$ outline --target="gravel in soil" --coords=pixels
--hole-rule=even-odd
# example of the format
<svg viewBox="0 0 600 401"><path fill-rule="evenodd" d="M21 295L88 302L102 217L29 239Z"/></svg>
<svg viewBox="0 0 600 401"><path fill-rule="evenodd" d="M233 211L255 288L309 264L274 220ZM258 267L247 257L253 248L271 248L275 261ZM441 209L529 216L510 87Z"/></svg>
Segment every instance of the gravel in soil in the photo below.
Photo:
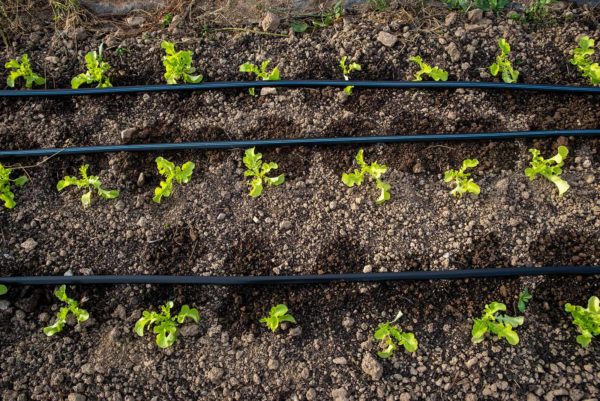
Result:
<svg viewBox="0 0 600 401"><path fill-rule="evenodd" d="M356 147L259 149L287 178L282 187L268 188L260 199L249 199L243 177L242 150L211 152L177 152L164 155L179 165L190 159L196 163L194 178L158 206L149 201L160 179L154 165L155 154L120 154L53 158L27 171L32 182L16 192L17 208L0 212L0 275L53 274L295 274L556 265L600 265L600 158L597 140L564 138L550 140L452 144L381 145L365 147L365 159L389 165L385 180L392 185L392 200L382 207L372 203L378 194L372 183L346 189L339 177L352 169ZM220 399L292 400L451 399L578 400L600 398L598 348L579 349L563 303L582 303L599 289L595 278L538 278L534 279L256 288L201 288L134 286L70 289L91 312L91 321L48 340L41 332L58 306L48 289L14 288L0 305L2 353L5 363L0 374L0 393L5 400L101 400ZM0 100L0 148L16 148L221 139L491 131L565 128L597 128L598 97L473 91L359 91L348 99L336 90L285 90L255 99L240 91L30 100ZM31 32L15 37L12 49L0 56L0 63L26 50L54 87L67 87L70 78L80 72L82 55L105 38L113 50L107 51L114 85L159 83L162 78L160 41L164 38L195 51L195 60L207 80L247 79L236 71L239 63L271 58L287 78L339 78L337 59L345 54L364 66L357 79L406 79L414 69L406 60L414 52L450 71L450 79L489 80L486 68L497 55L496 38L507 36L524 83L584 84L567 60L579 34L599 38L597 9L571 8L554 12L555 23L534 30L501 16L486 15L475 23L458 14L433 28L413 22L403 13L351 15L328 29L289 38L214 33L206 37L195 26L183 24L175 31L159 30L126 40L99 30L65 38L54 34L51 25L34 25ZM513 311L516 296L527 285L534 294L518 348L493 340L473 346L469 339L471 321L490 300L504 301ZM159 351L150 336L139 340L131 328L142 311L169 299L199 307L203 317L198 331L187 326L173 349ZM374 360L373 330L379 322L393 318L400 308L406 314L399 323L418 337L421 347L414 356L400 351L391 361ZM562 175L572 186L562 200L551 183L541 179L531 182L522 174L530 159L528 148L537 146L547 158L562 144L571 149ZM76 188L57 193L56 182L66 175L75 175L80 164L90 163L90 173L100 176L106 188L122 190L117 201L95 200L90 209L82 209ZM472 177L482 186L482 195L453 200L441 180L444 170L458 167L465 157L481 160ZM273 335L256 323L272 304L286 302L300 323ZM392 48L376 40L381 31L398 37ZM37 164L37 160L11 160L7 164ZM126 58L115 55L115 47L127 48Z"/></svg>

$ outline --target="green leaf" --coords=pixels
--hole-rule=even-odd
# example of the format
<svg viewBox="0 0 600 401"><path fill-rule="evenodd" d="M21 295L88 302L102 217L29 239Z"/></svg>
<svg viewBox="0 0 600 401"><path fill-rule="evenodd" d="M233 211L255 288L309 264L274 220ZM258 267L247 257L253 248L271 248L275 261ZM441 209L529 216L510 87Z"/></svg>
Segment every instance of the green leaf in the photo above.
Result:
<svg viewBox="0 0 600 401"><path fill-rule="evenodd" d="M186 318L191 318L194 322L198 323L200 319L200 316L198 310L194 308L189 308L189 306L184 304L181 308L179 313L177 317L177 322L181 324L182 323L183 323Z"/></svg>
<svg viewBox="0 0 600 401"><path fill-rule="evenodd" d="M357 170L356 169L354 173L343 173L342 177L342 181L345 185L349 187L353 187L355 185L361 185L363 181L364 176Z"/></svg>
<svg viewBox="0 0 600 401"><path fill-rule="evenodd" d="M0 296L3 295L4 295L8 292L8 288L4 285L0 284Z"/></svg>
<svg viewBox="0 0 600 401"><path fill-rule="evenodd" d="M506 325L509 325L514 328L519 326L523 324L524 322L524 317L522 316L517 317L513 317L506 315L498 315L497 317L496 315L496 320Z"/></svg>
<svg viewBox="0 0 600 401"><path fill-rule="evenodd" d="M243 158L243 162L247 169L244 173L244 177L253 177L249 184L250 188L249 196L253 197L257 197L261 195L263 191L263 182L270 186L277 186L282 184L285 180L285 176L284 174L274 177L268 177L267 174L273 170L279 169L277 163L273 162L262 162L262 153L256 153L254 147L246 150Z"/></svg>
<svg viewBox="0 0 600 401"><path fill-rule="evenodd" d="M28 177L26 176L21 176L14 180L13 183L16 185L14 186L20 187L24 185L28 182Z"/></svg>
<svg viewBox="0 0 600 401"><path fill-rule="evenodd" d="M49 326L43 328L43 332L46 336L50 337L62 331L66 322L67 321L61 320L56 320L55 323Z"/></svg>
<svg viewBox="0 0 600 401"><path fill-rule="evenodd" d="M529 291L527 287L520 293L518 301L518 310L522 313L524 313L526 309L526 304L531 300L533 296L532 295Z"/></svg>
<svg viewBox="0 0 600 401"><path fill-rule="evenodd" d="M91 196L92 192L90 191L89 191L82 195L81 200L82 203L84 207L89 207L91 204Z"/></svg>
<svg viewBox="0 0 600 401"><path fill-rule="evenodd" d="M413 333L402 333L403 340L402 343L407 352L415 352L418 348L418 342Z"/></svg>
<svg viewBox="0 0 600 401"><path fill-rule="evenodd" d="M154 327L154 333L157 334L156 339L156 343L159 347L164 349L172 346L176 340L177 326L171 321L164 321L158 325Z"/></svg>
<svg viewBox="0 0 600 401"><path fill-rule="evenodd" d="M484 336L488 330L488 328L487 321L483 319L476 319L473 324L472 331L472 342L474 343L478 343L484 340Z"/></svg>
<svg viewBox="0 0 600 401"><path fill-rule="evenodd" d="M288 308L286 305L282 304L278 304L272 308L270 312L271 316L273 316L280 317L284 315L288 312Z"/></svg>
<svg viewBox="0 0 600 401"><path fill-rule="evenodd" d="M590 336L588 336L581 334L583 335L578 335L576 338L577 343L581 345L583 348L588 347L592 339Z"/></svg>
<svg viewBox="0 0 600 401"><path fill-rule="evenodd" d="M293 21L290 25L292 29L295 33L301 33L305 32L308 28L308 24L302 21Z"/></svg>
<svg viewBox="0 0 600 401"><path fill-rule="evenodd" d="M152 200L156 203L161 203L163 197L170 197L173 191L173 180L180 184L187 184L191 179L195 164L191 162L186 162L180 167L169 161L159 156L155 161L156 161L158 172L165 177L165 180L160 182L158 187L154 189L154 196Z"/></svg>

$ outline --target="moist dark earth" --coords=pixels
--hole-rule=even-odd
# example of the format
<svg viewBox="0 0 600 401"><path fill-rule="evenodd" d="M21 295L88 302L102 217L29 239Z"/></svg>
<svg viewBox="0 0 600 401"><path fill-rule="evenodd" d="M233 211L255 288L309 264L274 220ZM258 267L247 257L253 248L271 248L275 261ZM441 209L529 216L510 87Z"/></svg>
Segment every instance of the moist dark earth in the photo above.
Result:
<svg viewBox="0 0 600 401"><path fill-rule="evenodd" d="M17 208L0 211L0 273L5 276L83 274L274 275L565 265L600 265L600 157L597 139L564 137L539 140L365 146L365 159L386 164L393 198L382 207L373 203L378 194L373 182L347 189L340 176L354 168L355 147L329 147L258 149L267 161L276 161L287 179L281 187L266 188L261 198L251 199L243 175L242 150L176 152L161 154L122 154L1 160L31 180L16 192ZM600 398L600 363L597 339L585 350L575 343L576 332L563 308L565 303L583 304L600 290L597 277L536 278L241 288L167 286L69 287L67 291L90 312L91 320L48 339L42 332L60 306L50 288L14 287L0 300L1 344L0 394L3 400L470 400L595 400ZM128 29L121 20L99 20L65 32L57 30L46 7L24 15L26 28L11 34L9 47L2 46L1 63L26 51L51 88L69 87L70 78L82 71L83 55L104 40L113 86L162 83L161 39L174 40L178 49L194 50L194 64L208 81L250 79L238 72L239 63L271 59L288 79L340 79L339 57L346 54L364 68L354 79L409 79L416 70L407 60L413 53L449 71L450 80L493 81L486 70L497 54L496 39L504 36L513 45L512 60L524 83L588 85L567 61L581 34L600 39L599 10L559 2L542 26L515 22L505 12L472 17L433 5L422 8L393 7L382 14L355 8L329 28L291 35L285 19L277 31L286 37L206 29L191 17L168 29L149 22L143 30ZM394 91L358 90L349 98L338 89L281 89L256 99L241 91L0 100L0 149L211 140L417 134L598 128L599 96L479 91ZM470 342L471 323L489 301L503 301L515 315L518 293L526 287L533 293L517 347L491 338L476 346ZM168 350L159 350L150 334L139 339L132 327L143 310L155 309L168 299L200 309L201 324L182 326L179 340ZM572 188L560 199L553 184L540 178L532 182L524 175L533 146L550 158L560 144L570 148L563 175ZM400 309L404 314L398 324L418 337L419 349L413 355L400 350L388 361L377 360L373 334L377 324L392 319ZM84 162L108 189L120 189L120 198L109 202L95 197L91 208L82 208L79 189L56 192L56 183L66 175L74 175ZM189 160L196 164L193 179L158 206L150 201L160 180L154 160L159 155L180 165ZM451 198L441 176L449 168L457 168L466 157L481 161L472 176L482 189L480 197ZM273 334L257 322L273 304L286 303L299 322ZM377 40L381 31L398 38L391 48Z"/></svg>

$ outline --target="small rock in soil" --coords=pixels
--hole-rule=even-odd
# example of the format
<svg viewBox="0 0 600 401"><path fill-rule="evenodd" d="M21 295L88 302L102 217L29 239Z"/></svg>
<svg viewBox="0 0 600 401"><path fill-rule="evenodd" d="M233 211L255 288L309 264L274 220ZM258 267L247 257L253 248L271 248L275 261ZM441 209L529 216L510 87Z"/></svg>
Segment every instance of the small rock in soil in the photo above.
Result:
<svg viewBox="0 0 600 401"><path fill-rule="evenodd" d="M276 31L279 26L280 22L280 18L275 14L271 12L267 12L261 23L261 24L263 31Z"/></svg>
<svg viewBox="0 0 600 401"><path fill-rule="evenodd" d="M86 397L84 395L77 393L70 393L68 396L68 401L86 401Z"/></svg>
<svg viewBox="0 0 600 401"><path fill-rule="evenodd" d="M480 21L483 17L483 11L480 9L474 9L470 11L469 11L467 15L468 21L474 23L476 23Z"/></svg>
<svg viewBox="0 0 600 401"><path fill-rule="evenodd" d="M277 92L276 88L269 88L263 87L265 88L261 88L260 95L263 96L272 95L276 95L277 93Z"/></svg>
<svg viewBox="0 0 600 401"><path fill-rule="evenodd" d="M184 325L179 328L180 335L184 337L190 337L195 336L199 334L200 330L198 325L191 323L193 324L188 324Z"/></svg>
<svg viewBox="0 0 600 401"><path fill-rule="evenodd" d="M34 250L36 248L37 244L37 243L34 239L30 238L19 245L27 252L30 252Z"/></svg>
<svg viewBox="0 0 600 401"><path fill-rule="evenodd" d="M383 367L370 353L366 353L362 360L361 365L362 370L374 380L380 380L383 374Z"/></svg>
<svg viewBox="0 0 600 401"><path fill-rule="evenodd" d="M382 31L377 35L377 40L385 46L388 47L393 47L396 43L398 39L397 36L394 35L387 32Z"/></svg>
<svg viewBox="0 0 600 401"><path fill-rule="evenodd" d="M212 367L208 372L206 376L206 378L210 381L214 383L218 382L222 377L224 373L223 369L222 369L218 367Z"/></svg>

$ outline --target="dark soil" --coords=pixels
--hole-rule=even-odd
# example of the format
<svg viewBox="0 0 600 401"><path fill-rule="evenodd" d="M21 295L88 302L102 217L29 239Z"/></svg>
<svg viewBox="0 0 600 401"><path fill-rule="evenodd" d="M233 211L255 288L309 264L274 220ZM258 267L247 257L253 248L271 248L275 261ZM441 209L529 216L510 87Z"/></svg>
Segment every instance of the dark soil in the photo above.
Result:
<svg viewBox="0 0 600 401"><path fill-rule="evenodd" d="M352 169L356 147L260 149L267 161L276 161L287 182L251 200L243 176L242 151L178 152L161 155L177 163L196 162L193 180L157 206L150 201L159 180L154 161L158 154L115 154L84 157L55 157L25 170L32 182L16 192L17 208L0 211L0 275L147 274L266 275L558 265L600 265L600 142L567 137L549 140L366 146L364 158L390 166L384 179L392 185L392 199L382 207L374 204L377 193L373 183L346 189L339 177ZM68 289L91 312L91 321L48 339L41 331L59 307L49 289L13 288L0 304L1 384L2 400L224 400L479 400L579 400L600 398L598 344L579 349L563 303L583 303L600 289L597 278L539 278L535 279L253 288L209 288L133 286ZM504 35L514 48L511 56L525 83L587 84L567 62L580 34L600 38L598 9L557 7L546 26L529 26L514 22L502 14L474 22L459 14L453 22L436 8L414 15L396 9L384 14L354 12L329 28L287 38L213 31L204 36L201 27L183 22L174 29L161 29L130 37L106 28L59 36L50 22L33 15L30 30L14 36L12 46L0 55L0 63L27 51L38 71L44 71L50 87L68 87L70 78L82 71L83 54L105 40L113 85L160 83L162 75L160 40L175 40L178 48L195 50L195 63L208 81L248 79L236 71L240 63L270 58L288 79L341 78L337 59L345 53L364 67L355 79L408 79L415 68L406 61L414 53L450 72L450 80L491 80L486 70L497 54L496 39ZM476 91L390 91L358 90L348 99L337 89L284 91L255 98L239 91L0 101L0 148L13 149L104 144L224 139L598 128L599 97ZM534 293L517 348L492 339L476 346L470 343L470 322L491 300L506 302L513 314L518 293L526 286ZM199 332L187 325L172 350L159 351L150 335L140 340L132 329L142 310L154 308L168 299L198 307L202 316ZM399 324L417 336L421 348L413 355L400 351L391 361L380 362L384 376L374 378L360 365L377 351L371 335L378 323L393 318L399 309L405 313ZM530 160L528 149L534 146L549 158L562 143L571 150L562 174L572 187L562 199L552 184L540 178L531 183L523 173ZM79 189L55 190L58 179L73 174L86 162L107 188L122 190L114 202L95 199L91 208L82 209ZM481 161L472 176L482 187L482 195L454 200L441 179L446 168L458 168L465 157ZM276 303L286 303L300 324L271 335L257 321ZM398 42L389 49L376 40L380 30L398 35ZM6 166L34 166L42 160L2 160ZM461 58L452 62L448 44L457 45ZM127 50L121 58L115 51L118 45Z"/></svg>

